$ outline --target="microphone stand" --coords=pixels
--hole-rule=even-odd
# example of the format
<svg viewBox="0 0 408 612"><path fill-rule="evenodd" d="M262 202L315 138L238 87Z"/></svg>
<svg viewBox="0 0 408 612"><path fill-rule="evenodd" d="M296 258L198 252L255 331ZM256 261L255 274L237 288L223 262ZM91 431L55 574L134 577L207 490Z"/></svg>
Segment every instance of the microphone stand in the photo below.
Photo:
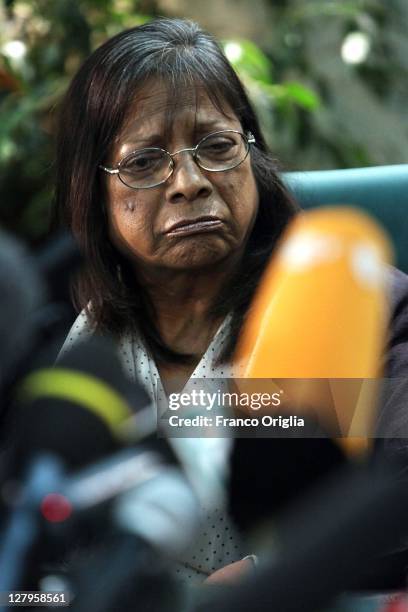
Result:
<svg viewBox="0 0 408 612"><path fill-rule="evenodd" d="M159 449L139 447L121 450L112 456L91 465L72 475L65 475L59 461L52 456L42 455L32 463L23 488L24 498L11 510L6 527L0 537L0 592L7 592L23 589L24 578L28 575L30 556L35 551L43 520L39 510L42 498L50 492L58 492L72 504L75 529L88 532L89 526L93 526L92 532L103 529L102 547L79 550L85 558L93 553L79 574L73 612L92 609L101 612L123 609L123 604L115 609L114 602L120 604L126 592L138 608L140 599L150 602L143 610L155 612L180 612L181 594L169 572L163 555L145 539L132 532L132 525L121 527L118 519L106 505L118 498L122 494L159 477L170 478L173 494L180 492L180 482L174 478L174 468L172 464L167 465L167 458ZM103 509L105 520L99 523L100 513ZM103 595L96 597L95 584ZM182 481L181 486L190 489L190 484ZM9 607L0 605L0 612L5 612ZM172 516L166 529L171 528ZM90 521L92 517L96 518L93 525ZM72 537L69 545L72 550Z"/></svg>
<svg viewBox="0 0 408 612"><path fill-rule="evenodd" d="M50 491L58 490L62 481L63 472L61 464L56 457L44 454L39 456L31 465L22 492L23 500L10 515L3 533L0 538L0 593L6 593L16 590L21 590L21 585L24 575L27 561L38 536L42 518L39 512L39 504L43 496ZM3 601L0 606L0 612L4 612L10 608Z"/></svg>

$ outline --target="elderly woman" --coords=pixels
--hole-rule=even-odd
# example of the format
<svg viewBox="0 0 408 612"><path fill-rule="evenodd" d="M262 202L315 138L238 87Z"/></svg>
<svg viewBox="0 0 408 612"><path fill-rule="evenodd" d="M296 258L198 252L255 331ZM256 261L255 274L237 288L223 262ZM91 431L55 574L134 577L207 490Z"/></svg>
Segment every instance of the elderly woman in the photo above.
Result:
<svg viewBox="0 0 408 612"><path fill-rule="evenodd" d="M174 372L188 379L202 359L224 320L229 315L228 341L217 358L219 363L228 361L257 280L278 236L296 209L276 173L275 162L268 153L255 116L242 85L216 42L196 25L186 21L159 19L149 24L126 31L109 40L89 57L71 84L61 111L56 200L61 219L71 227L87 258L89 265L76 290L77 306L87 309L88 320L96 329L121 336L132 330L155 364L164 388Z"/></svg>
<svg viewBox="0 0 408 612"><path fill-rule="evenodd" d="M179 390L190 377L226 376L236 340L258 280L280 234L296 208L276 172L276 164L267 149L256 118L243 87L216 41L191 21L162 19L123 32L106 42L89 57L72 82L62 106L58 149L56 202L60 220L72 229L89 264L76 286L76 304L82 311L68 337L63 350L93 331L115 335L126 373L143 383L156 405L172 390ZM221 508L208 516L208 524L179 571L203 578L244 555Z"/></svg>
<svg viewBox="0 0 408 612"><path fill-rule="evenodd" d="M72 82L62 106L58 148L56 201L59 219L73 230L88 263L75 288L76 305L82 310L65 343L64 350L89 333L113 334L125 369L131 378L141 380L156 405L173 390L180 390L190 378L221 377L231 374L229 363L258 280L282 230L297 209L277 174L275 161L270 155L244 88L215 40L192 22L180 20L161 19L123 32L106 42L89 57ZM232 574L239 574L243 565L229 565L245 555L222 507L208 515L203 531L177 570L190 578L204 578L227 565L233 568Z"/></svg>

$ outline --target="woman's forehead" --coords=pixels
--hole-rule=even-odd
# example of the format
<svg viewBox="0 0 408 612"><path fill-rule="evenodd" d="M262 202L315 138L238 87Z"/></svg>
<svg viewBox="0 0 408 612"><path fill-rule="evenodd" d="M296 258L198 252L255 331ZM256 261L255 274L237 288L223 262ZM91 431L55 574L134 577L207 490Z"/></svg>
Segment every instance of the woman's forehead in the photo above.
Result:
<svg viewBox="0 0 408 612"><path fill-rule="evenodd" d="M238 118L225 100L219 100L213 96L209 96L204 86L190 84L176 90L161 81L154 81L147 84L137 92L127 111L125 120L119 135L142 132L153 127L162 131L168 131L174 123L181 120L192 127L204 127L229 122L239 123Z"/></svg>

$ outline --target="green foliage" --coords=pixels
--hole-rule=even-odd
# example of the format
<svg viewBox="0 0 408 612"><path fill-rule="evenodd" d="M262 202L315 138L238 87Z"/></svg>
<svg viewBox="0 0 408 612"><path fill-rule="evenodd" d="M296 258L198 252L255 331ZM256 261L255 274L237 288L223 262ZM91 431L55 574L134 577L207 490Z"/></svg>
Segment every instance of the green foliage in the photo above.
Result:
<svg viewBox="0 0 408 612"><path fill-rule="evenodd" d="M248 40L230 39L223 42L224 51L231 63L241 76L245 76L254 80L254 81L266 84L270 84L272 75L272 64L270 60L255 43Z"/></svg>
<svg viewBox="0 0 408 612"><path fill-rule="evenodd" d="M298 82L317 95L318 105L311 100L313 112L305 112L307 108L298 105L290 109L276 105L270 124L269 141L286 168L302 170L402 163L406 163L408 156L408 132L405 119L406 97L408 93L408 46L406 35L408 24L408 4L403 0L319 0L267 0L270 12L270 26L259 39L260 46L273 63L275 80L280 83L296 82L295 93ZM350 44L350 35L358 35L357 47ZM359 59L359 43L366 50Z"/></svg>
<svg viewBox="0 0 408 612"><path fill-rule="evenodd" d="M34 244L47 234L52 196L55 121L58 103L72 76L94 47L121 30L144 22L152 17L137 12L139 2L127 0L34 0L17 0L9 4L9 9L0 7L0 214L3 226ZM20 54L6 46L11 41L18 41Z"/></svg>
<svg viewBox="0 0 408 612"><path fill-rule="evenodd" d="M276 83L273 78L274 72L272 60L256 45L251 41L239 39L228 39L223 42L223 49L231 63L238 73L245 86L254 105L270 146L273 146L273 118L278 113L289 117L294 113L294 106L309 112L317 109L320 103L318 94L310 88L297 81L292 81Z"/></svg>
<svg viewBox="0 0 408 612"><path fill-rule="evenodd" d="M270 20L266 24L259 23L259 36L254 40L227 34L223 43L226 54L240 75L256 108L269 145L288 169L315 169L406 162L408 155L408 135L405 121L408 78L408 4L403 0L302 0L256 0L269 8ZM88 54L105 40L123 29L143 23L156 14L166 14L167 0L0 0L0 216L4 226L35 244L46 235L52 193L53 171L53 145L58 103L71 78ZM359 63L346 63L342 57L344 43L349 33L359 33L369 45L367 57ZM197 3L197 16L192 9L189 16L208 27L198 10L202 3ZM255 2L247 0L249 13L256 20ZM4 45L17 40L14 50ZM172 16L177 1L171 0Z"/></svg>

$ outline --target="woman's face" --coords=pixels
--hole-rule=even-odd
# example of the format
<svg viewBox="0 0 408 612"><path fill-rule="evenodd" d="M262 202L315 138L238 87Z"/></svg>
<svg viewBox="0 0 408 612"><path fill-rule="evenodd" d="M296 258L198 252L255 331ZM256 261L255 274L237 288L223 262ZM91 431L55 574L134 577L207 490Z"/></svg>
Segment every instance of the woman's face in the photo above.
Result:
<svg viewBox="0 0 408 612"><path fill-rule="evenodd" d="M123 184L115 175L107 176L107 205L110 236L117 248L141 270L149 271L163 269L178 271L198 270L219 263L237 261L242 253L256 217L258 205L258 194L249 156L236 168L221 172L212 172L200 169L190 153L181 153L174 157L175 166L173 173L165 183L149 189L132 189ZM162 83L154 82L141 90L113 147L108 165L114 166L129 153L147 147L160 147L172 153L181 149L194 146L205 136L213 132L230 129L242 131L242 126L234 114L227 108L225 114L216 109L204 91L187 93L182 104L178 106L170 130L166 129L166 113L168 109L168 94ZM205 216L210 222L203 226L198 220ZM184 231L173 227L184 223Z"/></svg>

